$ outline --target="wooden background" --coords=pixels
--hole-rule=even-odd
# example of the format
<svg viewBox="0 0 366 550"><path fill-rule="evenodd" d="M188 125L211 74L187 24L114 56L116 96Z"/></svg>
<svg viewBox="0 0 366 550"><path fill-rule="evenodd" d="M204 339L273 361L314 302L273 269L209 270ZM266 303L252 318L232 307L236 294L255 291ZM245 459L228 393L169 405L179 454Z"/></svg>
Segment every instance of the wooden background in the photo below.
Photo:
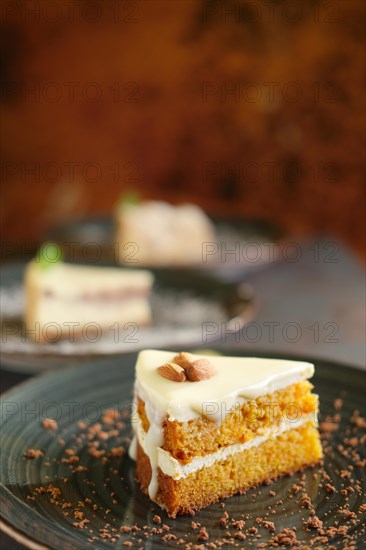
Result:
<svg viewBox="0 0 366 550"><path fill-rule="evenodd" d="M362 0L316 1L146 0L126 1L2 1L1 46L5 57L2 66L2 223L5 242L39 243L49 227L75 218L111 212L124 189L138 189L144 197L197 202L210 213L264 219L276 223L294 236L324 234L343 240L361 255L365 255L364 226L364 79L365 75L364 28L366 3Z"/></svg>

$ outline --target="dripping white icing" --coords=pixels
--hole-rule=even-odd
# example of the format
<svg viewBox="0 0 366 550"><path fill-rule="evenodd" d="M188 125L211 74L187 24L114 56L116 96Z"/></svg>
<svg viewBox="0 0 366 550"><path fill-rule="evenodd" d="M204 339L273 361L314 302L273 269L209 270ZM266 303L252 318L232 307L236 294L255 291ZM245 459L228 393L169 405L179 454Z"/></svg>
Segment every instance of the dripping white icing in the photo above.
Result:
<svg viewBox="0 0 366 550"><path fill-rule="evenodd" d="M138 436L134 435L130 444L128 454L131 459L136 461L137 457L137 437Z"/></svg>
<svg viewBox="0 0 366 550"><path fill-rule="evenodd" d="M146 415L150 424L148 432L146 433L145 442L145 451L150 460L151 472L151 478L148 489L148 493L151 499L154 500L156 496L158 488L157 472L158 464L158 450L163 444L163 429L162 425L163 421L163 416L147 401L145 404Z"/></svg>

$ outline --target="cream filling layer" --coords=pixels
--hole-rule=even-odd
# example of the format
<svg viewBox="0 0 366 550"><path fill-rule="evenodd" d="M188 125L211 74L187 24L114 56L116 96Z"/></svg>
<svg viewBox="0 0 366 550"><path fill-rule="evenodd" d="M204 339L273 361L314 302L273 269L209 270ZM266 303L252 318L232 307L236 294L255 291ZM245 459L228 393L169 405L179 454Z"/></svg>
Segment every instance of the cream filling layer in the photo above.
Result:
<svg viewBox="0 0 366 550"><path fill-rule="evenodd" d="M166 475L176 480L185 478L199 470L212 466L217 462L222 461L233 455L240 453L246 450L260 445L270 438L277 437L283 433L301 426L311 421L316 422L317 421L315 413L310 413L293 422L287 421L283 421L278 425L270 428L262 435L256 437L244 443L231 445L220 449L219 451L195 458L189 464L182 464L168 452L159 447L155 448L152 455L148 439L149 432L145 433L140 421L136 427L136 438L145 453L149 458L154 472L152 486L149 490L150 496L155 496L157 488L156 483L156 471L158 467Z"/></svg>

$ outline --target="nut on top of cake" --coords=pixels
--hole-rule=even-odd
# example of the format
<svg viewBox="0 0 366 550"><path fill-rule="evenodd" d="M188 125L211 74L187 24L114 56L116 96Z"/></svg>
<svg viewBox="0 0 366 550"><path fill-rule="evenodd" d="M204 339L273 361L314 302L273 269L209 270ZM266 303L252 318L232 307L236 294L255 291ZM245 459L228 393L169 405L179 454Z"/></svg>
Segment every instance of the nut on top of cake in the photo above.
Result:
<svg viewBox="0 0 366 550"><path fill-rule="evenodd" d="M245 490L254 485L318 462L322 455L317 428L318 400L308 379L313 375L314 367L311 363L269 359L211 356L152 350L140 351L136 366L135 396L137 405L137 421L133 422L135 437L130 453L136 458L136 474L142 490L146 493L172 516L191 513L219 499Z"/></svg>

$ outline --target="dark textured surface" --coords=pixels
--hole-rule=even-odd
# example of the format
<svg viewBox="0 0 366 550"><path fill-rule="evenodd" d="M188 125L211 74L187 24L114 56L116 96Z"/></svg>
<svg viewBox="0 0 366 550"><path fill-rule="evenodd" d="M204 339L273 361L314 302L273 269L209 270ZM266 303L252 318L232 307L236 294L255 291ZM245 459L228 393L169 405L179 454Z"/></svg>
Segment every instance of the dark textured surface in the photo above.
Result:
<svg viewBox="0 0 366 550"><path fill-rule="evenodd" d="M2 514L7 521L31 537L56 549L88 548L88 531L74 528L71 524L75 519L64 517L62 509L50 503L50 495L39 495L34 502L26 499L37 486L52 484L61 489L62 497L75 504L88 496L100 506L95 513L88 506L83 510L96 534L107 522L118 527L123 524L154 525L152 518L155 513L148 499L141 494L133 478L133 463L126 457L113 459L110 463L103 464L101 460L93 458L87 453L86 444L78 445L74 438L80 431L75 421L85 418L85 407L93 402L100 410L116 406L122 411L128 411L133 380L134 355L121 357L68 368L33 380L7 393L4 397L3 411L15 410L14 414L7 414L2 429L1 477L5 487ZM335 486L340 489L341 481L334 471L347 467L347 460L337 451L354 409L363 409L364 389L364 377L360 371L328 362L316 361L315 388L320 395L322 414L331 415L334 399L343 396L342 421L338 430L332 434L330 444L333 452L325 459L325 470L330 474ZM303 518L307 519L310 510L301 510L297 501L290 496L292 483L300 480L300 473L290 478L285 478L272 485L226 501L226 511L237 518L240 513L250 514L254 518L264 513L269 500L268 491L273 488L276 492L276 500L283 497L284 503L271 518L279 528L298 526L298 539L306 541L311 535L301 527ZM306 471L305 478L307 493L311 496L318 516L327 524L332 521L338 507L345 500L339 491L330 495L319 486L318 468ZM218 504L200 512L195 519L210 528L211 539L223 536L218 524L223 511ZM65 447L78 446L79 464L89 467L88 472L71 474L69 466L53 460L65 457L64 448L57 442L61 436L65 441ZM40 427L43 413L52 402L58 411L58 430L54 432ZM191 518L181 518L175 521L167 519L163 512L158 512L178 536L190 531ZM40 459L27 461L22 456L28 448L41 449L46 455ZM360 494L356 493L349 496L350 511L358 510L361 500ZM365 486L365 478L361 469L355 468L351 476ZM111 548L110 542L98 539L98 548ZM130 435L130 426L128 422L120 437ZM67 402L75 403L71 419ZM263 530L262 542L269 538L268 531ZM66 485L59 480L64 476L70 480ZM112 489L116 495L114 504L110 495ZM116 547L122 547L123 534ZM333 544L341 546L341 542L334 539ZM360 528L354 526L351 531L355 532ZM192 542L198 534L192 534ZM112 512L105 514L107 507ZM156 538L156 548L160 541ZM47 460L51 465L45 467Z"/></svg>

